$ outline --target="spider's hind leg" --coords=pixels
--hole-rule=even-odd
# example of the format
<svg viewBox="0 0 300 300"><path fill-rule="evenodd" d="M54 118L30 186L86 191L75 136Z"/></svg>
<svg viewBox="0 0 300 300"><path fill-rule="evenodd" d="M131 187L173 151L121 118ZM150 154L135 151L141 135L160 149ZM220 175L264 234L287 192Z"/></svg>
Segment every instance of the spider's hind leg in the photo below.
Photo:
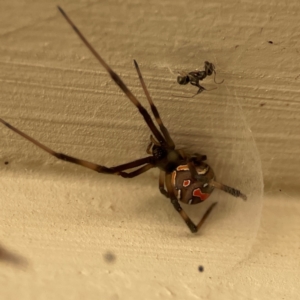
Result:
<svg viewBox="0 0 300 300"><path fill-rule="evenodd" d="M171 202L176 211L178 212L192 233L194 233L198 232L201 227L210 214L217 203L216 202L210 205L210 206L196 226L187 214L183 209L179 203L179 202L174 193L171 182L171 173L167 173L165 177L165 182L167 189L168 196L171 200Z"/></svg>
<svg viewBox="0 0 300 300"><path fill-rule="evenodd" d="M241 191L226 185L215 181L213 180L211 180L209 184L214 187L224 191L225 192L231 194L232 196L241 198L245 201L247 200L247 196L241 192Z"/></svg>

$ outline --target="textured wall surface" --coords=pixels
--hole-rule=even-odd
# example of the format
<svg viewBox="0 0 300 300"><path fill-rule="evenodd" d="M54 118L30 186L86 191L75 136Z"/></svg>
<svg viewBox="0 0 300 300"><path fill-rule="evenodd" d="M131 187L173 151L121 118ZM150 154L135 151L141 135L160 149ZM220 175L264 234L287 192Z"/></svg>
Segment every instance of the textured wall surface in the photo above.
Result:
<svg viewBox="0 0 300 300"><path fill-rule="evenodd" d="M200 299L298 299L300 290L300 175L300 112L299 1L183 1L86 1L61 0L60 4L106 61L122 78L145 107L149 107L131 60L136 59L139 63L147 86L163 119L178 147L206 154L218 180L240 189L249 196L246 203L217 191L204 204L185 208L196 222L214 200L219 203L198 234L192 235L170 204L157 190L158 172L156 168L132 180L96 173L78 166L57 160L0 124L0 299L142 299ZM54 1L4 1L0 5L0 117L53 149L80 158L108 166L124 163L144 156L150 133L138 111L123 94L61 16ZM213 62L217 70L217 81L225 80L218 86L208 77L202 84L209 90L193 98L186 98L196 92L196 87L177 85L176 72L201 69L205 60ZM205 271L198 272L201 264Z"/></svg>

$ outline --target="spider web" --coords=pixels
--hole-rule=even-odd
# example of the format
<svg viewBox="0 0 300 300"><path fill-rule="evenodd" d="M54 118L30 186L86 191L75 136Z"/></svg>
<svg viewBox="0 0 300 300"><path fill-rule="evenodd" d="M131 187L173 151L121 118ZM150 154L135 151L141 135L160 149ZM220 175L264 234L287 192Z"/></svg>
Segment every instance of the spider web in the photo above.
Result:
<svg viewBox="0 0 300 300"><path fill-rule="evenodd" d="M208 207L214 202L219 202L200 230L199 242L202 246L195 251L199 251L199 261L205 266L205 270L211 275L218 275L225 274L247 258L255 240L260 223L262 207L263 181L260 157L253 135L242 107L242 101L238 94L238 82L234 76L226 73L223 78L218 74L219 81L224 78L225 82L217 86L216 90L206 91L192 98L179 98L190 96L197 92L197 88L192 86L174 86L174 96L168 101L173 101L174 107L181 106L181 122L171 121L171 132L175 139L178 148L184 148L186 152L205 154L208 158L207 163L213 168L217 181L238 189L248 197L246 202L216 189L212 194L209 199L200 205L193 206L181 205L196 224ZM210 89L212 80L204 79L203 85ZM169 63L163 63L168 67ZM176 106L174 102L179 102Z"/></svg>

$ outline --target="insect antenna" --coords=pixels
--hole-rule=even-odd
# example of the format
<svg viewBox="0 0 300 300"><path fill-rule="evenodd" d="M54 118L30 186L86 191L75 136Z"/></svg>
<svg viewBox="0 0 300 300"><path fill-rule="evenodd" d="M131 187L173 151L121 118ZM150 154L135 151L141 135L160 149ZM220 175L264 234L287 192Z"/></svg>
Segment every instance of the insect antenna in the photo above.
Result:
<svg viewBox="0 0 300 300"><path fill-rule="evenodd" d="M221 82L216 82L215 77L216 79L216 73L214 64L211 64L212 68L211 68L214 74L214 82L217 84L221 84L224 82L224 78ZM216 56L215 59L216 61Z"/></svg>
<svg viewBox="0 0 300 300"><path fill-rule="evenodd" d="M217 84L222 84L224 82L224 78L221 82L216 82L215 77L216 79L216 72L217 71L213 70L214 74L214 82Z"/></svg>

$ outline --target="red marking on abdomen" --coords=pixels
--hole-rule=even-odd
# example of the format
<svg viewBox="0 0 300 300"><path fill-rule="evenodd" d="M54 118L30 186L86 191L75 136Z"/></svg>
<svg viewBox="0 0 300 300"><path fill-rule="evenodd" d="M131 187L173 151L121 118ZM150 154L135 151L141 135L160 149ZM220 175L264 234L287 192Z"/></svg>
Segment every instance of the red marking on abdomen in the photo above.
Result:
<svg viewBox="0 0 300 300"><path fill-rule="evenodd" d="M211 194L202 193L200 189L201 188L196 188L198 189L194 189L193 192L193 196L196 197L200 198L202 201L206 200L209 196Z"/></svg>
<svg viewBox="0 0 300 300"><path fill-rule="evenodd" d="M190 185L191 181L189 180L184 180L183 183L183 187L188 187Z"/></svg>

